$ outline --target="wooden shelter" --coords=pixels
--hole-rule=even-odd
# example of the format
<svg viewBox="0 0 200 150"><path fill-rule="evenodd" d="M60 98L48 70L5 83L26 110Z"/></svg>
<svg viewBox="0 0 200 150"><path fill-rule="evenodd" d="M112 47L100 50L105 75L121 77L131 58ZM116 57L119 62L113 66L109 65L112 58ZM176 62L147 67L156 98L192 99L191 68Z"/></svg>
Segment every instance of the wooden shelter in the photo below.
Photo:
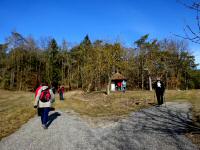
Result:
<svg viewBox="0 0 200 150"><path fill-rule="evenodd" d="M125 81L126 83L127 80L123 75L118 72L114 74L113 74L111 78L111 91L122 91L122 82Z"/></svg>

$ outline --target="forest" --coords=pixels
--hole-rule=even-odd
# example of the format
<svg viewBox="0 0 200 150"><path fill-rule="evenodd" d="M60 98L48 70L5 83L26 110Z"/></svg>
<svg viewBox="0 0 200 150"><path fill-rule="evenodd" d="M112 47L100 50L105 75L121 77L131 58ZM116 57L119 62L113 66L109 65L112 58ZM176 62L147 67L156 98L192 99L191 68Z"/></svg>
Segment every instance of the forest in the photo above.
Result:
<svg viewBox="0 0 200 150"><path fill-rule="evenodd" d="M127 47L119 42L108 42L100 40L91 41L87 34L80 43L70 48L67 41L63 40L62 44L58 45L56 39L48 37L37 40L30 36L29 37L25 37L16 32L11 32L10 36L6 38L5 43L0 43L0 88L5 89L13 90L34 91L37 86L42 82L47 82L56 87L59 85L64 85L67 90L81 89L87 92L105 90L110 84L113 73L118 72L125 76L127 79L127 86L129 90L136 89L149 90L151 82L155 81L156 77L161 77L165 84L167 89L178 89L183 90L200 88L200 70L197 69L198 64L195 64L195 58L190 51L188 44L184 40L170 39L156 40L158 39L150 39L148 33L132 43L133 47Z"/></svg>

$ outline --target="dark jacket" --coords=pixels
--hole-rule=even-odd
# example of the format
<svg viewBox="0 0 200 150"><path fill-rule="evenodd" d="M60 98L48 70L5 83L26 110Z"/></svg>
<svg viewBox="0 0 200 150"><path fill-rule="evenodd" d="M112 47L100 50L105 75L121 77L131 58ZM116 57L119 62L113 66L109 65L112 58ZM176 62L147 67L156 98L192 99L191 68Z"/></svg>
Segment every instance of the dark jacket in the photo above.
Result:
<svg viewBox="0 0 200 150"><path fill-rule="evenodd" d="M153 83L153 87L157 93L158 92L159 92L163 94L165 90L165 86L163 82L159 80L157 80L157 81Z"/></svg>

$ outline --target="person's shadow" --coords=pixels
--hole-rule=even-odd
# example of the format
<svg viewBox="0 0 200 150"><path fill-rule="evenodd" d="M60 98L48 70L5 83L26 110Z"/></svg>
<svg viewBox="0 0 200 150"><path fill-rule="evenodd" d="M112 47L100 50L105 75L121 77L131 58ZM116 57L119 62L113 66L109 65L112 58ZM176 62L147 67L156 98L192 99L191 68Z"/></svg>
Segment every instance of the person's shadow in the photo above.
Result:
<svg viewBox="0 0 200 150"><path fill-rule="evenodd" d="M59 116L60 116L62 115L58 112L54 112L53 114L49 115L48 120L48 122L46 126L49 127L54 120Z"/></svg>

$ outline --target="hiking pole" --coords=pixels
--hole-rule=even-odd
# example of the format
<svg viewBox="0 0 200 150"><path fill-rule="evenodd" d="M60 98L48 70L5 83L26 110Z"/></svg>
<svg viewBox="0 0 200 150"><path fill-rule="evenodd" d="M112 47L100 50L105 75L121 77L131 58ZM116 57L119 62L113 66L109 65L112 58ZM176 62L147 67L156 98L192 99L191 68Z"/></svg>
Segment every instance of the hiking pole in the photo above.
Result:
<svg viewBox="0 0 200 150"><path fill-rule="evenodd" d="M166 107L166 102L165 95L163 95L163 99L165 104L165 109Z"/></svg>
<svg viewBox="0 0 200 150"><path fill-rule="evenodd" d="M156 94L154 90L154 103L156 106L156 97L155 99L156 95L155 97Z"/></svg>

